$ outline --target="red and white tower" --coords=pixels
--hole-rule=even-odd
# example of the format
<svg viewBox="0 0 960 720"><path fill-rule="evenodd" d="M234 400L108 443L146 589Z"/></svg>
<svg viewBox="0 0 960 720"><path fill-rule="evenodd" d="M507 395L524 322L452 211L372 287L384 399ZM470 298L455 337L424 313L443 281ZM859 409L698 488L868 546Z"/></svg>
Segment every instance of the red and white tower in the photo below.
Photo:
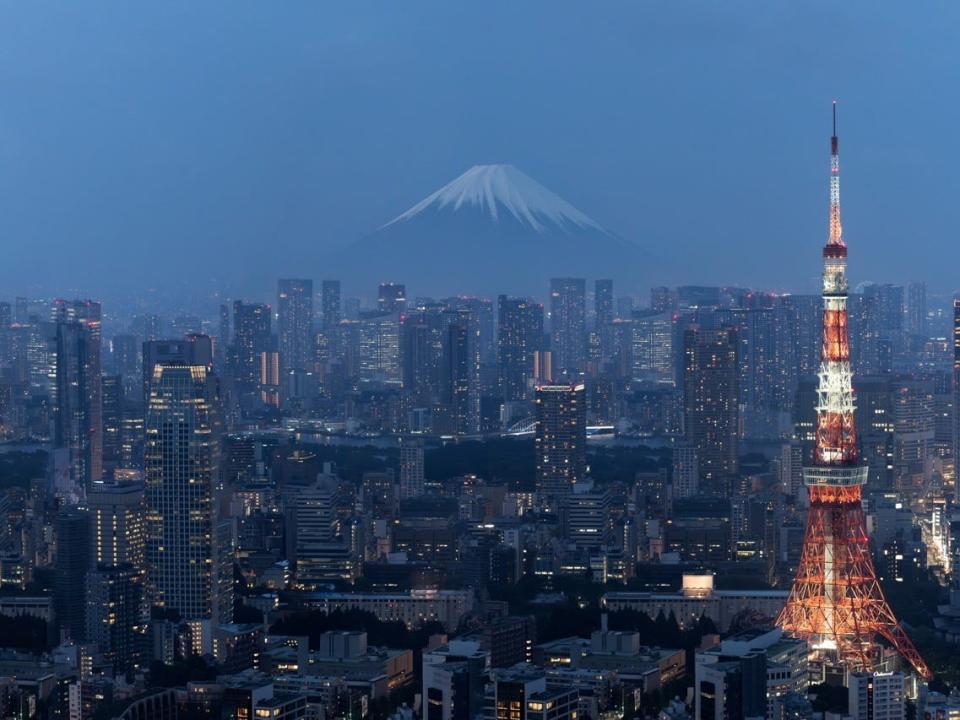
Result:
<svg viewBox="0 0 960 720"><path fill-rule="evenodd" d="M869 468L859 461L855 426L847 310L848 284L846 274L847 247L843 239L840 212L838 138L836 134L836 106L834 102L831 153L829 237L823 251L823 323L814 456L810 465L804 468L804 481L809 493L809 511L800 564L789 598L777 621L787 634L807 640L813 649L855 671L877 669L882 656L878 637L883 637L925 678L931 673L898 622L883 595L871 557L861 496Z"/></svg>

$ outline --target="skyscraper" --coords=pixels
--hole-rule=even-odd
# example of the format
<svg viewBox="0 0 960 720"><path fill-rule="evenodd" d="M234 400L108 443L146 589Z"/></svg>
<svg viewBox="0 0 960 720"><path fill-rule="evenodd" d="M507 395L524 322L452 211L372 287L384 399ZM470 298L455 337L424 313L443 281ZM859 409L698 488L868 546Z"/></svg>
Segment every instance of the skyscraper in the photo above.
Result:
<svg viewBox="0 0 960 720"><path fill-rule="evenodd" d="M573 372L579 371L583 368L586 348L585 327L585 280L581 278L553 278L550 285L551 307L551 347L555 374L558 369Z"/></svg>
<svg viewBox="0 0 960 720"><path fill-rule="evenodd" d="M436 398L439 383L443 344L441 312L434 308L424 308L409 314L404 318L401 330L401 359L404 390L414 402L428 407Z"/></svg>
<svg viewBox="0 0 960 720"><path fill-rule="evenodd" d="M55 566L54 585L54 603L56 615L59 622L61 633L76 641L84 641L86 633L86 616L84 602L87 573L92 569L91 554L91 518L88 512L79 508L74 507L62 510L57 517L56 530L57 552Z"/></svg>
<svg viewBox="0 0 960 720"><path fill-rule="evenodd" d="M145 463L146 537L145 553L148 572L148 591L152 604L180 612L182 619L229 623L230 618L217 618L215 591L219 579L216 575L219 565L214 542L215 515L214 488L218 467L217 407L218 397L215 378L204 365L159 364L154 367L146 423Z"/></svg>
<svg viewBox="0 0 960 720"><path fill-rule="evenodd" d="M297 584L309 588L316 584L338 580L351 581L356 578L360 570L358 559L352 552L349 534L350 526L348 522L346 535L341 529L335 511L339 490L337 476L324 471L312 484L291 491L285 501L287 517L292 536L290 544L290 559L295 563Z"/></svg>
<svg viewBox="0 0 960 720"><path fill-rule="evenodd" d="M362 381L384 383L397 383L401 381L400 353L400 321L398 312L388 312L372 311L363 314L359 326L359 361L358 365L359 377Z"/></svg>
<svg viewBox="0 0 960 720"><path fill-rule="evenodd" d="M612 279L596 279L595 284L594 300L595 310L595 328L600 340L601 357L607 360L613 353L613 330L612 326L614 318L614 292Z"/></svg>
<svg viewBox="0 0 960 720"><path fill-rule="evenodd" d="M270 350L271 342L271 310L268 304L252 304L235 301L234 306L234 340L233 347L235 363L234 372L234 379L242 392L255 392L259 385L262 353Z"/></svg>
<svg viewBox="0 0 960 720"><path fill-rule="evenodd" d="M201 335L192 335L188 337L175 340L159 340L145 341L142 347L143 369L143 406L145 410L149 404L150 386L153 379L155 365L162 364L202 365L211 370L213 365L212 344L209 337Z"/></svg>
<svg viewBox="0 0 960 720"><path fill-rule="evenodd" d="M141 570L129 564L113 565L99 565L87 575L85 603L77 601L77 605L86 607L86 640L94 645L112 665L115 673L133 672L140 664L140 630L143 625L143 575Z"/></svg>
<svg viewBox="0 0 960 720"><path fill-rule="evenodd" d="M380 283L378 293L378 307L381 312L389 313L398 312L403 313L406 308L406 292L405 285L397 283Z"/></svg>
<svg viewBox="0 0 960 720"><path fill-rule="evenodd" d="M278 321L279 351L281 371L284 375L291 370L306 370L313 359L313 281L306 279L280 279L278 283Z"/></svg>
<svg viewBox="0 0 960 720"><path fill-rule="evenodd" d="M401 438L400 445L399 491L401 500L421 496L424 491L424 448L423 441L417 438Z"/></svg>
<svg viewBox="0 0 960 720"><path fill-rule="evenodd" d="M121 375L103 375L101 379L102 393L102 440L103 477L107 479L111 478L120 461L121 434L123 417L123 385Z"/></svg>
<svg viewBox="0 0 960 720"><path fill-rule="evenodd" d="M907 334L912 337L925 338L927 331L927 301L926 284L922 282L911 282L906 286L904 308L905 313L904 328Z"/></svg>
<svg viewBox="0 0 960 720"><path fill-rule="evenodd" d="M529 385L534 373L534 354L543 348L543 306L525 298L516 298L500 295L498 299L498 335L497 346L499 379L501 395L504 402L514 402L529 399L531 395Z"/></svg>
<svg viewBox="0 0 960 720"><path fill-rule="evenodd" d="M686 438L696 449L700 473L700 493L729 498L739 466L738 427L738 384L737 341L736 333L728 328L710 330L694 325L684 331L684 418Z"/></svg>
<svg viewBox="0 0 960 720"><path fill-rule="evenodd" d="M322 296L321 300L322 310L322 325L324 330L328 331L334 328L340 323L341 317L341 288L339 280L322 280Z"/></svg>
<svg viewBox="0 0 960 720"><path fill-rule="evenodd" d="M62 450L68 459L70 480L77 486L85 489L102 477L102 442L101 317L100 303L90 301L69 301L57 300L53 308L56 329L56 386L54 435L55 447Z"/></svg>
<svg viewBox="0 0 960 720"><path fill-rule="evenodd" d="M674 374L673 341L675 324L671 313L654 313L642 311L633 313L631 350L632 368L632 378L639 380L650 380L655 382L674 383Z"/></svg>
<svg viewBox="0 0 960 720"><path fill-rule="evenodd" d="M140 482L124 483L96 483L86 502L91 516L93 560L94 564L111 566L127 564L144 571L145 521L144 488Z"/></svg>
<svg viewBox="0 0 960 720"><path fill-rule="evenodd" d="M569 384L541 385L536 388L536 425L535 432L536 488L548 505L569 495L572 485L586 477L586 404L585 389L582 383Z"/></svg>
<svg viewBox="0 0 960 720"><path fill-rule="evenodd" d="M443 336L443 350L441 370L441 401L448 421L446 431L455 434L466 434L478 432L480 428L480 370L477 326L470 311L446 311L443 318L446 325Z"/></svg>

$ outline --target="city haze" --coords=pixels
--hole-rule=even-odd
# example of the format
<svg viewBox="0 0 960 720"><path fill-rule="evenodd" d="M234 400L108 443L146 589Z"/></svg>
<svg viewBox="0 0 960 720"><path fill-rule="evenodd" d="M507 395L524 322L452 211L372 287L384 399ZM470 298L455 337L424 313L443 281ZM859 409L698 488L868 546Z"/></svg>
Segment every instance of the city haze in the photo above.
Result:
<svg viewBox="0 0 960 720"><path fill-rule="evenodd" d="M598 9L572 3L485 3L468 7L438 2L380 6L340 3L171 3L129 9L106 3L82 5L9 4L0 9L0 198L0 232L6 252L0 279L8 293L108 296L136 294L177 280L199 297L214 292L271 298L277 275L338 276L332 252L364 237L475 164L511 163L610 230L654 255L621 290L640 294L651 284L717 282L795 291L815 291L818 269L813 251L825 238L829 102L839 97L843 160L845 219L855 258L853 283L924 279L935 293L952 291L956 282L942 258L955 248L957 217L957 103L945 89L957 86L953 55L959 11L954 5L696 3L616 2ZM345 291L372 294L369 282L344 277ZM543 296L548 277L528 290ZM452 239L451 254L470 255ZM440 289L410 286L413 295Z"/></svg>

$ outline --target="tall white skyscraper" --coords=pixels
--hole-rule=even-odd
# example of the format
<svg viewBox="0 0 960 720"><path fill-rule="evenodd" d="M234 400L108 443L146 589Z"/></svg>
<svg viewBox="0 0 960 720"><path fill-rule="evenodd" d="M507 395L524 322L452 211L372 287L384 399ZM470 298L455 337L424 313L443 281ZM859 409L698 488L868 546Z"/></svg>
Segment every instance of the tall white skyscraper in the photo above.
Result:
<svg viewBox="0 0 960 720"><path fill-rule="evenodd" d="M229 598L221 597L231 586L220 582L219 574L227 564L220 562L220 553L230 549L219 547L214 496L219 456L218 388L215 377L203 365L159 364L153 370L145 429L146 558L149 596L153 605L177 611L185 621L209 621L213 625L231 621Z"/></svg>

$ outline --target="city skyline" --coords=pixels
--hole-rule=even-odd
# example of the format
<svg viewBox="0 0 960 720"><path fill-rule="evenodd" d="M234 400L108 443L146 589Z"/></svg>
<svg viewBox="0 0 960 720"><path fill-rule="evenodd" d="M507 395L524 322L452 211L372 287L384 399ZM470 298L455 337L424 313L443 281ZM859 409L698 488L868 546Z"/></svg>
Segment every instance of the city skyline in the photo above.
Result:
<svg viewBox="0 0 960 720"><path fill-rule="evenodd" d="M44 5L0 8L0 90L11 100L0 120L0 236L11 238L0 262L0 720L944 720L960 716L960 292L954 290L954 224L951 103L930 90L953 73L950 14L894 7L858 14L856 6L639 3L422 3L385 7L247 3L191 5L87 13Z"/></svg>

